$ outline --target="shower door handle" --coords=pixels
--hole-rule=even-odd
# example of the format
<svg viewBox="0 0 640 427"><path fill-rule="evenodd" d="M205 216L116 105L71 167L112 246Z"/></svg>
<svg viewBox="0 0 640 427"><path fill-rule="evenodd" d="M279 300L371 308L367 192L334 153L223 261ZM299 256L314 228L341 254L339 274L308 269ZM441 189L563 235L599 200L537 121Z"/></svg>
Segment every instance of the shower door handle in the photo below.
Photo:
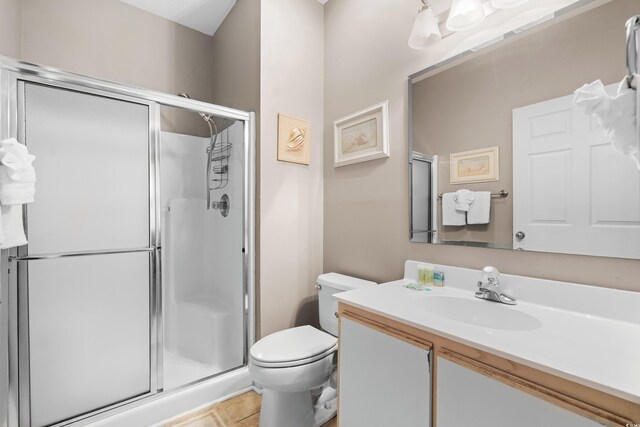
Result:
<svg viewBox="0 0 640 427"><path fill-rule="evenodd" d="M103 255L120 254L142 252L153 252L162 247L148 247L146 248L139 248L115 250L99 250L93 251L73 252L53 254L32 255L16 256L10 256L8 259L9 262L16 261L24 261L47 260L71 257L75 257L97 255Z"/></svg>

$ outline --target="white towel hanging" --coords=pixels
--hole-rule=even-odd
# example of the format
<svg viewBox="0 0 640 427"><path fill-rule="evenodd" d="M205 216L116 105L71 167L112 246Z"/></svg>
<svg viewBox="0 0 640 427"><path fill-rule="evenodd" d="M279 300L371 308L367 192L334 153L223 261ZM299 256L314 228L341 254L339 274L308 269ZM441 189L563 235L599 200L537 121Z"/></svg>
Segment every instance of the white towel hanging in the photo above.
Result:
<svg viewBox="0 0 640 427"><path fill-rule="evenodd" d="M0 208L1 212L0 219L0 248L4 249L17 246L21 246L27 243L23 225L22 204L34 202L36 175L32 163L36 157L29 153L25 145L20 143L14 138L9 138L0 142Z"/></svg>
<svg viewBox="0 0 640 427"><path fill-rule="evenodd" d="M490 224L491 192L487 191L478 191L474 193L474 200L469 209L467 216L467 224Z"/></svg>
<svg viewBox="0 0 640 427"><path fill-rule="evenodd" d="M455 206L457 210L466 212L469 211L469 206L473 203L474 199L474 193L467 189L456 190L454 198L456 204Z"/></svg>
<svg viewBox="0 0 640 427"><path fill-rule="evenodd" d="M34 202L36 174L32 164L36 157L29 153L25 145L20 143L14 138L8 138L0 142L0 203L3 205L15 205Z"/></svg>
<svg viewBox="0 0 640 427"><path fill-rule="evenodd" d="M24 231L22 213L22 205L0 205L1 215L2 235L3 239L0 243L0 249L5 249L13 247L20 246L27 244L26 237Z"/></svg>
<svg viewBox="0 0 640 427"><path fill-rule="evenodd" d="M611 96L606 92L602 81L598 80L592 83L584 85L574 92L574 103L578 106L583 107L586 113L594 116L604 130L606 139L618 150L624 154L628 155L635 161L636 165L640 170L640 138L638 133L637 105L639 100L637 91L629 87L627 77L619 84L616 96ZM633 80L638 81L638 75Z"/></svg>
<svg viewBox="0 0 640 427"><path fill-rule="evenodd" d="M464 226L466 223L466 213L462 211L456 209L455 193L444 193L442 197L442 221L444 226Z"/></svg>

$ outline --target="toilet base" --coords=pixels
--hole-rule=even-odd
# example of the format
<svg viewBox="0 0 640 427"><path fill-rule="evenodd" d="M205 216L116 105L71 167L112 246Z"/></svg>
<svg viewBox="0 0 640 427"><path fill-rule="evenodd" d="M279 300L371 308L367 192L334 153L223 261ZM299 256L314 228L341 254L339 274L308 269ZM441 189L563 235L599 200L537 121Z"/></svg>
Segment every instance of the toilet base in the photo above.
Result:
<svg viewBox="0 0 640 427"><path fill-rule="evenodd" d="M265 389L263 388L259 427L320 427L334 417L337 411L337 401L335 389L326 386L314 406L314 399L312 391L294 392L282 392Z"/></svg>
<svg viewBox="0 0 640 427"><path fill-rule="evenodd" d="M282 392L265 389L264 388L262 398L259 427L315 427L315 417L311 391L295 392Z"/></svg>
<svg viewBox="0 0 640 427"><path fill-rule="evenodd" d="M319 427L323 425L329 421L336 416L337 410L337 397L335 397L335 390L333 398L321 404L320 403L316 405L315 416L315 427Z"/></svg>

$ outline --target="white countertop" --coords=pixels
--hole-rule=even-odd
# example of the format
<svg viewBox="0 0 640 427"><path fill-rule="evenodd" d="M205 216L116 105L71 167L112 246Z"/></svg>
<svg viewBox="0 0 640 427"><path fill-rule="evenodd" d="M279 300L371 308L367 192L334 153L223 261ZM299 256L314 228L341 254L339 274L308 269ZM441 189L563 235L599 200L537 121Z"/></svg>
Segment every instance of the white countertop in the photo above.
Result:
<svg viewBox="0 0 640 427"><path fill-rule="evenodd" d="M575 298L600 299L592 302L602 307L632 298L636 311L631 317L611 318L603 316L601 311L594 314L556 306L552 307L519 299L517 305L509 306L475 298L472 288L465 283L465 289L448 285L442 288L433 287L427 292L404 288L404 284L416 282L410 278L341 293L334 295L340 301L404 323L426 331L485 351L636 403L640 403L640 322L633 321L640 311L640 305L634 304L639 301L640 293L611 290L556 282L558 289L565 287L564 292L570 296L572 289L565 286L577 286ZM446 296L468 299L481 304L497 304L501 310L518 310L540 320L524 330L514 330L483 327L431 313L417 301L435 296ZM457 276L453 270L459 270L468 276L470 270L448 267L448 276ZM546 284L538 286L541 293L547 293ZM610 292L613 296L610 302L606 297ZM527 294L526 290L520 290L519 294Z"/></svg>

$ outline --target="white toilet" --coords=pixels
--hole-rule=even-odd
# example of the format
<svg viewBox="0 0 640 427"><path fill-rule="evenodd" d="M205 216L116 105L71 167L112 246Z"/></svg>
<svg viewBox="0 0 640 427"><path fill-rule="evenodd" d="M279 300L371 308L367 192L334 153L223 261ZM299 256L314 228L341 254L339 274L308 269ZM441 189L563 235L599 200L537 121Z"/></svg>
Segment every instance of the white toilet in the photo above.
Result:
<svg viewBox="0 0 640 427"><path fill-rule="evenodd" d="M317 286L319 297L319 315L322 331L310 326L303 326L280 331L267 336L255 343L250 349L249 370L255 384L263 388L259 427L317 427L327 422L335 415L337 408L335 373L337 361L338 303L332 294L365 286L375 285L375 283L335 273L327 273L317 277Z"/></svg>

